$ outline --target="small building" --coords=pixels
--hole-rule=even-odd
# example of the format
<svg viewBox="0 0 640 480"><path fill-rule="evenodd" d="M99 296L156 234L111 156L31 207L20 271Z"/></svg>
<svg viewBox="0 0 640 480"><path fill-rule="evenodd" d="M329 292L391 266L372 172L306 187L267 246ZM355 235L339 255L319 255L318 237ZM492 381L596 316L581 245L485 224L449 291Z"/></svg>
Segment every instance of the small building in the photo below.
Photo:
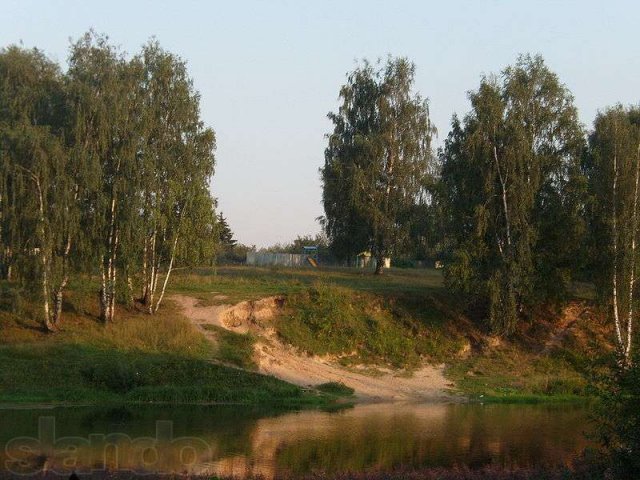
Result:
<svg viewBox="0 0 640 480"><path fill-rule="evenodd" d="M372 256L371 252L367 251L363 251L356 256L356 267L361 268L370 268L375 269L377 265L377 260ZM391 260L389 256L384 259L384 268L390 268L391 264Z"/></svg>

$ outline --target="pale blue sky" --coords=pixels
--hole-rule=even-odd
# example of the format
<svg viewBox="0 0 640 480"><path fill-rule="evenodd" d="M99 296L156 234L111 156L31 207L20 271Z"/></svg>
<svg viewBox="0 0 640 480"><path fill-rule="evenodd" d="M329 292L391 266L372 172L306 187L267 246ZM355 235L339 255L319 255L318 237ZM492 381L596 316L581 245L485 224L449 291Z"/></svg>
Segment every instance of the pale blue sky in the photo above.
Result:
<svg viewBox="0 0 640 480"><path fill-rule="evenodd" d="M90 28L107 35L127 52L134 52L151 36L156 36L163 47L186 58L197 89L202 93L202 119L216 130L218 144L216 173L211 187L240 242L262 246L319 231L315 218L323 213L318 168L323 164L324 136L331 128L325 113L337 108L337 91L357 58L374 59L388 54L408 56L417 66L417 90L430 99L432 118L439 131L439 144L446 136L452 113L468 111L466 92L477 87L481 73L497 72L514 60L519 52L540 53L573 93L583 122L590 126L597 110L615 102L636 103L640 100L640 3L633 1L355 1L113 1L0 0L0 46L21 41L28 47L37 46L59 62L64 62L69 42Z"/></svg>

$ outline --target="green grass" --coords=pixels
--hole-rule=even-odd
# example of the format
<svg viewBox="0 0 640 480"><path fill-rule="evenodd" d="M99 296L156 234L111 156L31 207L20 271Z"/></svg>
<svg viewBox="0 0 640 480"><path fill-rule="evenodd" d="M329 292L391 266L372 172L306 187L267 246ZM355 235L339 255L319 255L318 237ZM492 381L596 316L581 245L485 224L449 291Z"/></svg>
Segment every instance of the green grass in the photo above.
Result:
<svg viewBox="0 0 640 480"><path fill-rule="evenodd" d="M544 340L546 335L541 336L537 329L545 330L548 326L523 325L519 336L460 360L448 363L447 374L455 383L457 388L472 398L495 402L532 403L547 401L572 401L595 397L593 381L603 374L608 365L611 346L608 325L596 315L576 318L575 332L560 345L547 349Z"/></svg>
<svg viewBox="0 0 640 480"><path fill-rule="evenodd" d="M328 382L319 385L314 388L319 391L333 395L343 397L347 397L352 396L355 392L353 388L347 386L340 382Z"/></svg>
<svg viewBox="0 0 640 480"><path fill-rule="evenodd" d="M339 356L342 363L348 364L357 363L383 365L387 364L399 368L416 366L423 356L430 356L436 353L429 349L430 344L427 340L429 334L421 320L403 311L390 299L384 300L373 294L354 291L345 287L317 282L301 292L289 295L286 302L286 313L280 317L276 323L276 327L281 337L287 342L311 354Z"/></svg>
<svg viewBox="0 0 640 480"><path fill-rule="evenodd" d="M235 358L247 366L244 355L253 340L225 335L225 352L212 352L212 345L188 321L179 315L169 302L156 316L119 308L116 323L106 326L100 325L95 316L95 306L82 290L71 291L61 330L54 334L45 334L34 320L28 319L34 312L15 314L0 310L0 403L65 403L78 404L114 402L121 403L155 402L170 403L232 403L294 406L331 404L334 397L317 392L309 392L280 380L255 373L211 363L210 358L220 355L229 360Z"/></svg>
<svg viewBox="0 0 640 480"><path fill-rule="evenodd" d="M462 345L461 336L447 325L447 318L437 307L431 298L443 296L441 272L430 269L413 270L403 269L390 269L381 276L372 276L371 271L346 268L295 269L287 268L226 267L217 269L199 269L178 272L172 286L172 291L197 297L203 305L253 300L273 295L286 296L287 313L276 322L277 329L283 339L307 352L320 355L329 354L340 356L344 364L359 363L387 365L412 368L424 358L440 363L455 354ZM231 362L237 365L240 359Z"/></svg>
<svg viewBox="0 0 640 480"><path fill-rule="evenodd" d="M426 292L433 292L442 290L442 276L440 272L432 269L411 270L407 269L391 269L381 276L373 276L370 270L347 268L321 268L317 269L307 268L265 268L236 266L236 267L204 268L177 271L170 288L173 292L189 294L211 303L235 303L245 300L255 300L266 296L299 293L319 281L329 283L356 291L385 295L416 295L421 296Z"/></svg>
<svg viewBox="0 0 640 480"><path fill-rule="evenodd" d="M0 402L11 403L93 403L108 402L215 403L280 404L306 404L323 403L320 396L308 393L297 387L270 377L213 364L201 359L180 357L167 354L147 354L61 344L52 346L0 346L0 361L3 366L0 376Z"/></svg>
<svg viewBox="0 0 640 480"><path fill-rule="evenodd" d="M590 366L596 357L606 354L606 343L602 337L602 326L584 324L579 328L585 334L582 342L571 343L549 352L541 353L543 341L553 326L553 320L537 331L529 325L522 325L526 332L522 337L503 342L500 346L476 349L464 355L462 346L486 337L484 333L464 317L459 300L444 290L441 272L430 269L391 269L381 276L373 276L370 271L342 268L304 269L228 267L216 270L206 269L182 273L174 287L178 291L191 294L211 303L233 302L273 295L286 295L286 312L274 323L282 339L312 354L337 356L343 364L358 363L410 368L424 360L436 363L447 363L446 374L461 394L486 401L514 402L565 401L590 397ZM592 301L592 285L577 284L572 287L575 299Z"/></svg>
<svg viewBox="0 0 640 480"><path fill-rule="evenodd" d="M421 362L446 363L446 373L461 394L485 401L530 402L582 398L590 396L589 378L593 376L590 366L608 352L610 334L596 313L579 321L578 335L567 338L561 346L545 352L542 345L557 321L557 312L541 323L523 324L518 336L497 346L477 346L487 341L487 336L462 314L459 300L444 290L440 271L428 269L392 269L379 276L361 270L341 268L297 269L229 267L177 271L169 293L182 293L199 298L204 304L231 303L274 295L285 296L285 310L273 323L283 340L313 354L337 356L343 364L368 364L373 371L378 365L410 369ZM34 302L5 294L0 314L0 402L95 402L99 401L240 402L306 402L310 393L253 373L211 364L210 359L250 370L255 368L252 358L254 338L213 327L218 340L216 348L167 302L154 317L119 307L116 323L103 327L96 320L95 280L78 277L70 287L61 331L53 335L44 334L33 319L38 315ZM590 297L590 285L576 285L576 295L582 299Z"/></svg>
<svg viewBox="0 0 640 480"><path fill-rule="evenodd" d="M453 380L459 390L472 399L490 402L525 403L535 403L545 401L566 401L589 396L589 386L587 377L561 361L551 360L545 357L541 358L520 352L515 349L507 349L450 363L447 368L447 376Z"/></svg>
<svg viewBox="0 0 640 480"><path fill-rule="evenodd" d="M255 337L250 334L242 334L230 331L215 325L208 324L204 324L203 328L215 332L218 345L215 354L215 358L223 362L231 364L246 369L255 369L256 365L253 359L254 349Z"/></svg>

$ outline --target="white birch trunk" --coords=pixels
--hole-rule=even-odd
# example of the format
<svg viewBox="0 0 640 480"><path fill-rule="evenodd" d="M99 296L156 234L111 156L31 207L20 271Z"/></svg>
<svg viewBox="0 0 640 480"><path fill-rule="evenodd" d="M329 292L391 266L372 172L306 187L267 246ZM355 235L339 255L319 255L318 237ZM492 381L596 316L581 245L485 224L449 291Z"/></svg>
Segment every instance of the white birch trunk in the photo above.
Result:
<svg viewBox="0 0 640 480"><path fill-rule="evenodd" d="M153 310L155 312L157 312L163 299L168 282L172 269L175 257L176 249L178 241L178 236L176 233L176 237L173 244L171 258L169 263L168 270L165 277L160 295L156 304Z"/></svg>
<svg viewBox="0 0 640 480"><path fill-rule="evenodd" d="M62 260L62 278L60 283L55 290L53 296L54 303L53 320L53 324L57 325L61 319L62 313L63 293L68 283L69 276L68 271L68 258L71 248L71 235L68 233Z"/></svg>
<svg viewBox="0 0 640 480"><path fill-rule="evenodd" d="M156 249L157 243L157 232L155 228L151 240L151 247L150 270L150 274L149 283L147 288L147 292L146 305L148 313L153 313L153 304L155 293L155 285L157 281L158 270L157 267L157 259L156 257L157 253Z"/></svg>
<svg viewBox="0 0 640 480"><path fill-rule="evenodd" d="M638 220L637 222L638 199L640 180L640 143L637 150L633 206L632 218L631 265L631 270L629 284L628 301L627 336L626 340L625 359L626 363L630 365L631 359L632 341L633 333L634 293L636 261L636 243Z"/></svg>
<svg viewBox="0 0 640 480"><path fill-rule="evenodd" d="M41 187L39 179L34 174L34 179L38 193L39 203L39 216L40 248L40 254L42 273L42 285L44 326L47 331L53 331L53 326L51 322L51 316L49 302L49 282L48 275L49 263L47 257L47 250L45 244L45 240L46 234L45 230L44 201Z"/></svg>
<svg viewBox="0 0 640 480"><path fill-rule="evenodd" d="M617 210L617 187L618 175L617 154L614 154L613 169L612 208L613 257L612 295L612 304L614 323L618 348L621 354L624 355L625 345L622 338L620 318L618 304L618 280L617 276L618 272L618 241Z"/></svg>
<svg viewBox="0 0 640 480"><path fill-rule="evenodd" d="M104 260L102 259L100 268L101 276L100 304L100 318L102 322L106 323L108 318L107 312L108 306L107 295L106 272L104 264Z"/></svg>
<svg viewBox="0 0 640 480"><path fill-rule="evenodd" d="M109 292L109 322L113 321L115 317L116 284L116 275L117 271L116 267L117 251L119 240L117 229L114 233L114 238L111 257L110 261L111 271L111 276L109 284L110 291Z"/></svg>
<svg viewBox="0 0 640 480"><path fill-rule="evenodd" d="M146 301L147 295L147 285L148 287L147 278L147 265L148 239L145 233L144 241L143 254L142 277L143 281L142 282L142 287L141 298L143 303L147 302Z"/></svg>
<svg viewBox="0 0 640 480"><path fill-rule="evenodd" d="M493 153L494 159L499 177L499 180L501 185L502 195L501 194L504 213L505 220L506 238L507 246L510 247L512 243L511 238L510 220L508 204L507 187L506 183L507 179L506 174L503 176L500 166L496 147L494 144L493 149ZM501 253L503 248L500 248Z"/></svg>

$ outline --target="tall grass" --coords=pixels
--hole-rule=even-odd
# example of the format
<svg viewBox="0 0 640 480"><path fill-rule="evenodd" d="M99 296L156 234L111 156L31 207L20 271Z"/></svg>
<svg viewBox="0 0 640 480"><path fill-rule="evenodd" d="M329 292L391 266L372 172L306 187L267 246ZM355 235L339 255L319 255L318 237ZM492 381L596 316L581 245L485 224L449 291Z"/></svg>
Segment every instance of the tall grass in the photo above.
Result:
<svg viewBox="0 0 640 480"><path fill-rule="evenodd" d="M254 370L256 366L253 356L254 350L255 337L250 334L242 334L230 331L214 325L207 324L202 326L208 330L215 332L217 339L217 348L214 354L218 360L246 369Z"/></svg>
<svg viewBox="0 0 640 480"><path fill-rule="evenodd" d="M277 321L276 326L281 337L287 342L312 354L321 355L339 355L344 363L369 363L386 364L396 367L415 367L423 356L429 356L428 343L424 341L428 333L420 321L394 306L391 299L386 300L378 296L322 282L317 282L300 293L289 295L287 299L287 312Z"/></svg>

